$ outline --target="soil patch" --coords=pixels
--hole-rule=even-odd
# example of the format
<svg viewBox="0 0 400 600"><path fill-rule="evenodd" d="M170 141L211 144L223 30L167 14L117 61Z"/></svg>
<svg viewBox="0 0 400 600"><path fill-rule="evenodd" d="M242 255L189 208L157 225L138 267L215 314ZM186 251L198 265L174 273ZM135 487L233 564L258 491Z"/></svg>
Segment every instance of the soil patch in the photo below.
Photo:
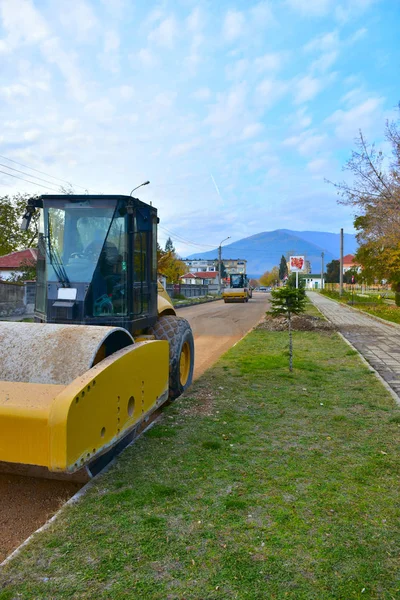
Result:
<svg viewBox="0 0 400 600"><path fill-rule="evenodd" d="M332 323L322 318L306 314L296 315L292 316L292 330L299 331L332 331L336 329ZM288 328L287 317L273 317L267 314L265 317L264 321L259 324L256 329L261 329L271 331L286 331Z"/></svg>
<svg viewBox="0 0 400 600"><path fill-rule="evenodd" d="M0 474L0 529L1 533L0 550L0 562L5 559L7 555L26 539L31 533L41 526L74 494L81 488L81 484L51 480L39 479L8 474Z"/></svg>

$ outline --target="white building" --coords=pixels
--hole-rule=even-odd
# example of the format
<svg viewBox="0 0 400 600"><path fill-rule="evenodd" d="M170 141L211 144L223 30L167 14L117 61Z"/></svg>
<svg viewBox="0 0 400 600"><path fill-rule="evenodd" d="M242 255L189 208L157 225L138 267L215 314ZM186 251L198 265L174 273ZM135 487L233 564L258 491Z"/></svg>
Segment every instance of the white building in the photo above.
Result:
<svg viewBox="0 0 400 600"><path fill-rule="evenodd" d="M308 289L321 289L321 274L311 274L313 273L301 274L299 272L299 281L305 281L305 288Z"/></svg>
<svg viewBox="0 0 400 600"><path fill-rule="evenodd" d="M191 273L202 272L213 272L217 271L217 265L218 261L215 259L184 259L183 261L189 269Z"/></svg>

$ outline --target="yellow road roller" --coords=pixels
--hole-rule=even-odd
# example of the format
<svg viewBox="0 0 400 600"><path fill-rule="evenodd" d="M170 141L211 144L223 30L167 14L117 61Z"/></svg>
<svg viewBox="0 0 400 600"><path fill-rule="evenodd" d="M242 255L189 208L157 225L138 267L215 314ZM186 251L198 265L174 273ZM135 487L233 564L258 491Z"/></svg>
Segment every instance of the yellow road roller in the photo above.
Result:
<svg viewBox="0 0 400 600"><path fill-rule="evenodd" d="M247 302L252 297L252 293L249 284L248 280L245 274L231 274L229 281L230 283L229 288L225 288L223 292L223 298L225 303L234 302Z"/></svg>
<svg viewBox="0 0 400 600"><path fill-rule="evenodd" d="M86 480L97 472L144 428L154 412L166 401L178 397L191 383L194 365L194 343L190 325L185 319L177 317L168 295L157 279L157 209L130 196L108 195L46 195L29 199L22 225L27 229L33 216L39 212L39 227L35 313L35 323L0 322L0 470L40 476Z"/></svg>

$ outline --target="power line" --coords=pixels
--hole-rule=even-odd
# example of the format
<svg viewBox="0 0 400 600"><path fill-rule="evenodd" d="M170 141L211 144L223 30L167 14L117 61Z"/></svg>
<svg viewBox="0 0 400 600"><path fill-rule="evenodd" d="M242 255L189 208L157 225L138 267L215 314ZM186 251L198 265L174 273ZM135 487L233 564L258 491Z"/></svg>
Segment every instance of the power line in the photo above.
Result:
<svg viewBox="0 0 400 600"><path fill-rule="evenodd" d="M1 170L0 169L0 173L6 174L7 175L11 177L19 179L31 184L38 185L36 186L42 187L48 189L52 191L58 191L54 188L51 188L45 185L32 181L30 181L26 179L10 173L5 172Z"/></svg>
<svg viewBox="0 0 400 600"><path fill-rule="evenodd" d="M10 167L2 163L0 163L0 167L1 166L14 171L20 173L29 177L33 177L34 178L54 186L55 184L52 182L36 176L25 172L18 169L16 169L12 167Z"/></svg>
<svg viewBox="0 0 400 600"><path fill-rule="evenodd" d="M206 244L198 244L198 243L187 240L180 235L160 225L159 227L165 231L170 235L174 236L177 240L188 245L201 247L205 248L206 247L214 248L214 246Z"/></svg>
<svg viewBox="0 0 400 600"><path fill-rule="evenodd" d="M39 170L9 158L2 155L0 155L0 159L1 158L29 169L57 180L82 189L87 190L88 188L60 178L58 177L53 176L48 173ZM12 167L8 167L6 168L10 168Z"/></svg>

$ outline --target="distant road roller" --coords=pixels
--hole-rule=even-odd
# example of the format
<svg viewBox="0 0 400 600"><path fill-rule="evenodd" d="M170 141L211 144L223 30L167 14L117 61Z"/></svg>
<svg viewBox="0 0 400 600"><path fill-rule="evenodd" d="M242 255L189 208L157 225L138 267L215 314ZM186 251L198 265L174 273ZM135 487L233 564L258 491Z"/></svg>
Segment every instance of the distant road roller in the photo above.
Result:
<svg viewBox="0 0 400 600"><path fill-rule="evenodd" d="M168 295L157 279L157 210L136 198L114 195L46 195L29 200L23 222L24 228L28 228L33 215L39 210L39 228L35 314L35 323L0 322L0 470L43 476L84 480L91 477L115 454L134 438L163 403L180 395L191 384L194 365L194 343L190 324L177 316Z"/></svg>
<svg viewBox="0 0 400 600"><path fill-rule="evenodd" d="M231 274L230 277L230 283L229 288L225 288L223 292L223 298L225 303L232 302L247 302L252 296L252 291L249 285L249 282L245 274Z"/></svg>

